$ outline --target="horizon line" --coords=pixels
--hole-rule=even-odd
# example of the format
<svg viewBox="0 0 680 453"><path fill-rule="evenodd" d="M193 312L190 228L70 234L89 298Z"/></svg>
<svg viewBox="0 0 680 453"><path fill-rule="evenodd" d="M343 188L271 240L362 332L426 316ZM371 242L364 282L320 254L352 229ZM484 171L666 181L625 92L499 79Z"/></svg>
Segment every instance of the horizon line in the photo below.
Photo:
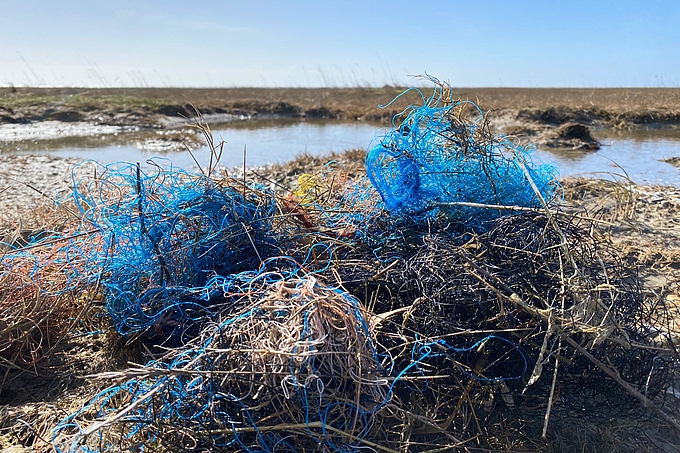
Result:
<svg viewBox="0 0 680 453"><path fill-rule="evenodd" d="M321 86L252 86L244 85L240 86L236 85L228 86L207 86L203 85L187 86L126 86L122 85L114 86L88 85L20 85L19 84L0 84L0 89L98 89L162 89L194 89L207 90L214 89L218 90L241 89L255 89L259 90L276 89L374 89L393 88L397 89L420 88L430 88L430 85L395 85L391 84L379 85L365 85ZM524 89L529 90L540 89L575 89L579 90L598 89L680 89L680 86L562 86L555 85L537 86L505 86L501 85L493 86L457 86L451 85L451 88L467 90L474 89Z"/></svg>

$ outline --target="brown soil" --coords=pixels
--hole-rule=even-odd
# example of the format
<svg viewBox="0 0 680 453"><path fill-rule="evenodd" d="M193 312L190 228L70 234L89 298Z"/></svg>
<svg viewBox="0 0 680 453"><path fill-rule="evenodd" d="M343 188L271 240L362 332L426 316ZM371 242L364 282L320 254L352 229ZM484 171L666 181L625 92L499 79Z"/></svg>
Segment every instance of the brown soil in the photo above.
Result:
<svg viewBox="0 0 680 453"><path fill-rule="evenodd" d="M663 159L663 162L665 162L680 168L680 157L670 157L672 158Z"/></svg>
<svg viewBox="0 0 680 453"><path fill-rule="evenodd" d="M568 149L590 151L597 151L600 147L599 142L592 137L590 129L586 126L580 123L574 123L570 122L559 126L555 130L551 130L544 133L537 143L545 146L549 148Z"/></svg>

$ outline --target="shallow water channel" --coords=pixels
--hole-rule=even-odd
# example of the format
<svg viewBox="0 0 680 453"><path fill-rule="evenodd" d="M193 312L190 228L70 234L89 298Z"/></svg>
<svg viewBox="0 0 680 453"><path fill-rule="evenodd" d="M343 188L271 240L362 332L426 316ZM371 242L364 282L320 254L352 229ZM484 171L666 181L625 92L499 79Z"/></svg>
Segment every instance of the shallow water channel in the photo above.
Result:
<svg viewBox="0 0 680 453"><path fill-rule="evenodd" d="M680 159L680 130L645 130L632 132L595 131L592 135L604 145L597 152L543 150L539 149L534 152L534 156L544 162L557 162L562 176L583 176L591 178L616 179L626 177L639 184L680 186L680 169L662 160L675 157Z"/></svg>
<svg viewBox="0 0 680 453"><path fill-rule="evenodd" d="M221 164L226 167L243 166L244 146L247 166L259 166L274 162L286 162L301 153L319 155L356 148L366 149L386 131L383 127L369 124L287 120L255 121L250 120L211 126L216 142L225 141ZM536 163L558 163L561 176L581 176L612 179L625 175L640 184L658 184L680 186L680 169L661 160L672 157L680 157L680 131L653 130L630 133L594 132L595 137L605 145L597 152L537 150L532 155ZM15 135L12 142L3 136L0 129L0 150L3 154L44 155L90 159L106 164L123 161L130 162L143 162L154 157L166 160L159 163L189 170L196 169L195 157L202 166L207 164L209 156L207 146L193 151L194 158L188 151L164 151L163 145L155 146L154 132L125 128L97 130L91 136L85 132L74 135L72 130L55 133L54 128L43 126L12 131Z"/></svg>

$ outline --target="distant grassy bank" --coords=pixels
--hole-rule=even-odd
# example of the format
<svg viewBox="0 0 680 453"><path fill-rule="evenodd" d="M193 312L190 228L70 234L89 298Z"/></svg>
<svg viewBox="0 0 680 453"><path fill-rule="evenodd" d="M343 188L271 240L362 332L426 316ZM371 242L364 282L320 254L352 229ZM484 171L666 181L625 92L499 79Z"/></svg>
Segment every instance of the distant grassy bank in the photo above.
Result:
<svg viewBox="0 0 680 453"><path fill-rule="evenodd" d="M0 88L0 123L11 123L49 120L72 121L91 121L108 124L158 125L163 117L177 117L193 113L194 107L204 114L230 114L250 116L274 116L386 122L410 103L422 103L417 93L410 92L385 109L378 106L387 104L404 91L404 87L362 88L238 88L216 89L154 88L6 88ZM680 127L680 88L600 88L586 89L564 88L454 88L454 98L474 100L484 110L494 115L529 123L557 125L573 121L604 127ZM426 87L423 92L426 96L431 93Z"/></svg>

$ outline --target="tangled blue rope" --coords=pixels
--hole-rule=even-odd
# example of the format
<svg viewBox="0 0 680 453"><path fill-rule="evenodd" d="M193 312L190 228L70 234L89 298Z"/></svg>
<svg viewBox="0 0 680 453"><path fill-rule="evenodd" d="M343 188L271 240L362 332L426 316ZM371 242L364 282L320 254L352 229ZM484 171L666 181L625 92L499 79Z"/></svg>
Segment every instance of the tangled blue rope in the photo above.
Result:
<svg viewBox="0 0 680 453"><path fill-rule="evenodd" d="M271 232L272 218L277 213L274 195L262 186L238 187L224 186L210 178L176 169L160 169L149 175L133 164L117 164L98 167L99 177L90 181L74 181L73 199L80 210L85 228L94 232L89 242L72 242L72 255L87 256L88 265L84 272L87 277L102 288L107 301L107 310L119 334L129 335L155 328L166 338L181 335L188 323L205 318L211 305L222 302L222 298L213 299L211 293L206 296L205 287L215 275L226 278L244 271L257 269L263 260L271 256L276 240Z"/></svg>
<svg viewBox="0 0 680 453"><path fill-rule="evenodd" d="M422 92L423 105L410 107L394 117L392 130L386 133L368 153L366 159L367 174L389 210L396 215L418 220L433 219L443 216L450 221L460 222L473 229L485 229L487 221L508 213L503 207L541 208L540 196L548 203L554 199L557 192L557 168L553 165L533 165L530 155L531 149L514 144L501 134L493 136L485 129L484 116L480 108L472 102L446 100L451 87L432 78L435 87L433 95L426 99ZM460 112L465 107L476 112L477 118L469 123ZM501 206L495 209L470 204ZM531 186L529 178L534 182L538 193Z"/></svg>

